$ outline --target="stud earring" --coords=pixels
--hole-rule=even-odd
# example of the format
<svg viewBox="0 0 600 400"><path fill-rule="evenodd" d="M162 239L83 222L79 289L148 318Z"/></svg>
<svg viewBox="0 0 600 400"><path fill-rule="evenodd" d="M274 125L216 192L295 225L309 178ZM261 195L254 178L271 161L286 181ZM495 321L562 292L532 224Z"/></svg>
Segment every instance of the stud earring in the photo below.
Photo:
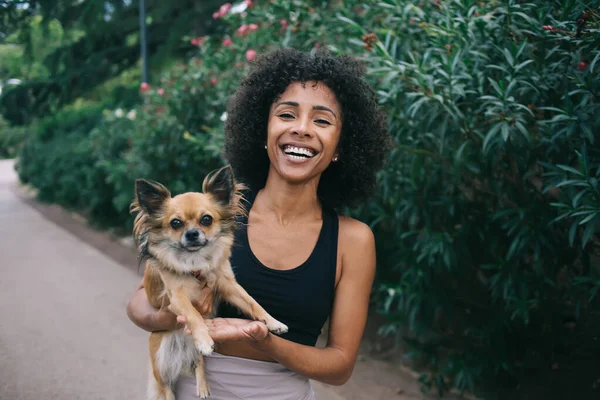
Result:
<svg viewBox="0 0 600 400"><path fill-rule="evenodd" d="M267 149L267 145L265 143L264 147L265 151Z"/></svg>
<svg viewBox="0 0 600 400"><path fill-rule="evenodd" d="M332 160L333 162L337 162L338 160L338 156L335 156Z"/></svg>

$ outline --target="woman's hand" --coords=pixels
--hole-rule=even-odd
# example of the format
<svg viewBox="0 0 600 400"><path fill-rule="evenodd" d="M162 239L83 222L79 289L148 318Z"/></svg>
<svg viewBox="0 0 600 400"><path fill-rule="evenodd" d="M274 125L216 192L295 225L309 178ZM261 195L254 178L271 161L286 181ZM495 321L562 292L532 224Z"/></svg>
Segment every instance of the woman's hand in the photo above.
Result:
<svg viewBox="0 0 600 400"><path fill-rule="evenodd" d="M213 319L206 319L204 320L209 330L210 335L215 342L234 341L240 341L244 340L254 342L260 342L264 340L269 336L269 332L265 324L261 322L244 319L230 318L217 318ZM180 324L186 324L186 318L178 315L177 320ZM191 331L185 325L185 332L191 335Z"/></svg>
<svg viewBox="0 0 600 400"><path fill-rule="evenodd" d="M144 288L142 283L134 293L127 306L127 312L128 316L136 325L149 332L178 330L183 327L177 320L177 315L172 312L169 308L170 302L166 295L159 309L154 308L149 302ZM199 300L193 303L194 306L201 314L206 315L212 313L214 295L211 289L203 288Z"/></svg>

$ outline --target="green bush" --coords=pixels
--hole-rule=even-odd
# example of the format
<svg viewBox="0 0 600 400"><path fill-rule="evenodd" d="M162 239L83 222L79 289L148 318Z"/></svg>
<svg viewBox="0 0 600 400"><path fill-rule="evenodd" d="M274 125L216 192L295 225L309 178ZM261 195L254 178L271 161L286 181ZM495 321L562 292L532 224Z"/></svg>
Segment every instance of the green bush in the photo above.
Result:
<svg viewBox="0 0 600 400"><path fill-rule="evenodd" d="M88 138L90 130L102 119L102 111L100 107L93 105L85 105L80 107L66 108L52 116L44 119L30 127L30 132L19 155L18 170L20 179L25 183L30 183L39 190L39 197L44 201L59 203L71 208L86 208L89 200L87 193L91 190L101 192L102 187L89 189L86 185L89 176L95 173L90 156L91 144Z"/></svg>
<svg viewBox="0 0 600 400"><path fill-rule="evenodd" d="M599 322L600 299L595 295L600 287L598 227L600 222L598 131L600 124L600 26L599 15L572 1L557 1L543 5L512 0L483 2L464 0L412 3L404 1L378 2L371 26L350 22L362 35L371 32L379 39L366 59L382 103L389 110L391 130L399 143L384 174L375 200L355 214L373 223L379 248L378 307L390 320L381 332L403 336L418 357L429 365L431 374L423 376L423 384L445 391L450 388L489 390L501 397L500 389L515 387L533 378L528 371L551 371L552 364L571 365L599 349L592 339Z"/></svg>
<svg viewBox="0 0 600 400"><path fill-rule="evenodd" d="M27 128L19 126L18 127L10 126L10 124L0 117L0 159L7 158L14 158L18 153L27 134Z"/></svg>

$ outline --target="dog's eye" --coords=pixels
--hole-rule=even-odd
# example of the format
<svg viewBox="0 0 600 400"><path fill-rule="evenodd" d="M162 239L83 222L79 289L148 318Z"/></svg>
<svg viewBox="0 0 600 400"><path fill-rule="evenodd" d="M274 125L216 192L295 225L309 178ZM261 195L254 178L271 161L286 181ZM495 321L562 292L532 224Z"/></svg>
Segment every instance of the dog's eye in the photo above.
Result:
<svg viewBox="0 0 600 400"><path fill-rule="evenodd" d="M200 224L207 227L211 225L213 221L213 218L209 215L205 215L201 218L200 223Z"/></svg>
<svg viewBox="0 0 600 400"><path fill-rule="evenodd" d="M170 226L174 229L176 230L182 227L183 227L183 222L178 219L174 219L170 221Z"/></svg>

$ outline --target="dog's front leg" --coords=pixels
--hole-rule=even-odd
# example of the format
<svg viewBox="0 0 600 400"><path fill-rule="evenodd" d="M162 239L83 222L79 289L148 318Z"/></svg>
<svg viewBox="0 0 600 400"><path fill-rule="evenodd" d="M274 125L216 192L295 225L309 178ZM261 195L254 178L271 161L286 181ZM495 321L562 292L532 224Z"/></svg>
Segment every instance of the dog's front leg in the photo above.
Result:
<svg viewBox="0 0 600 400"><path fill-rule="evenodd" d="M217 291L224 300L236 307L245 314L256 320L263 322L271 332L278 334L287 333L288 327L274 318L244 290L242 286L236 281L233 273L229 268L220 275L216 283L217 287Z"/></svg>
<svg viewBox="0 0 600 400"><path fill-rule="evenodd" d="M208 329L202 317L185 294L183 289L174 289L170 295L170 304L169 309L174 313L185 317L187 321L187 327L191 330L195 345L199 352L203 355L210 355L214 349L214 342L211 337Z"/></svg>
<svg viewBox="0 0 600 400"><path fill-rule="evenodd" d="M200 356L197 361L197 364L195 370L197 390L196 396L203 399L210 397L210 391L208 383L206 379L205 370L205 361L203 356Z"/></svg>

